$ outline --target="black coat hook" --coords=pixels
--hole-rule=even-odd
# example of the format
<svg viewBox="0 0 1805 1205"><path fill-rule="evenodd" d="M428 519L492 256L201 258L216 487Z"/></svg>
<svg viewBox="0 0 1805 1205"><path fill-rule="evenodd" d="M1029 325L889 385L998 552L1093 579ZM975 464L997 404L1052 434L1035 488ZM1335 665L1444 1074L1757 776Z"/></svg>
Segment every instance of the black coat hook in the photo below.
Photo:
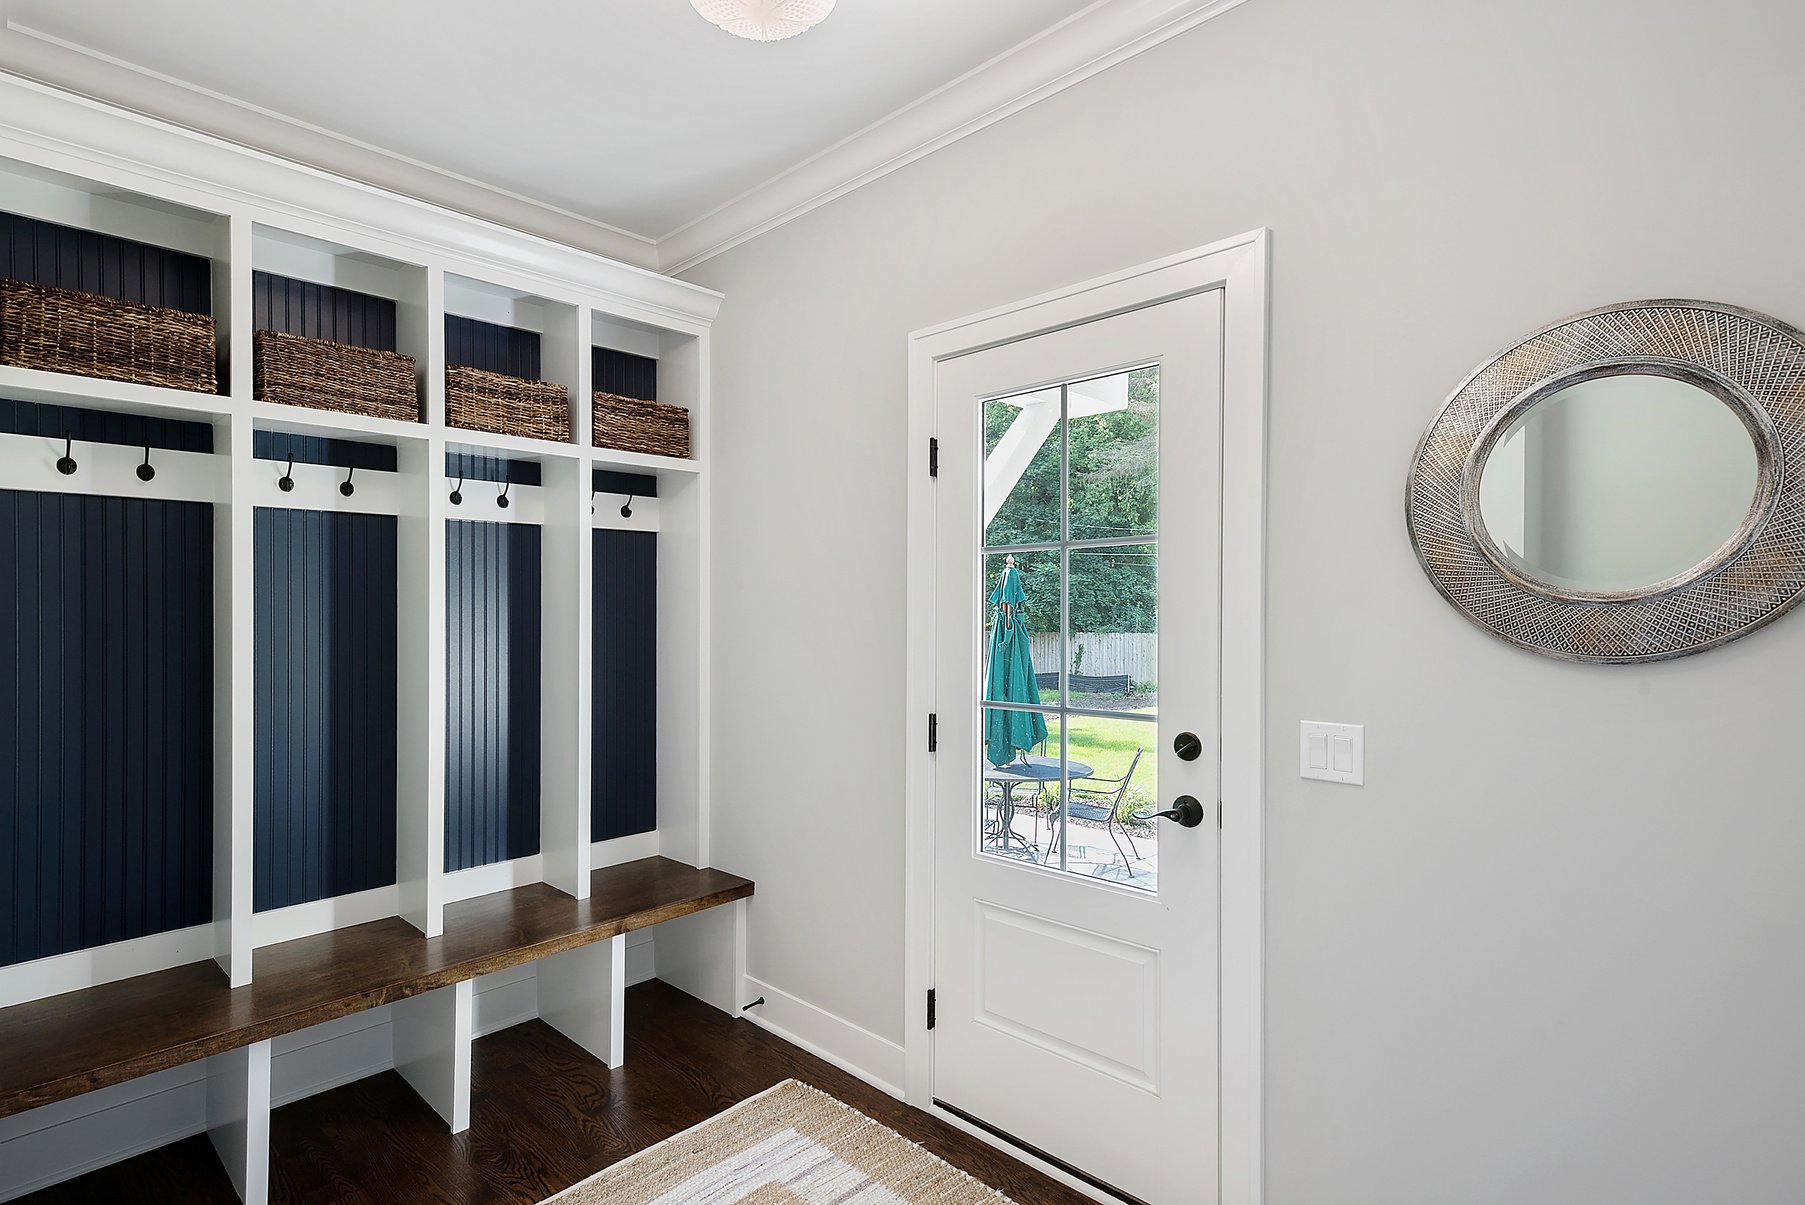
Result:
<svg viewBox="0 0 1805 1205"><path fill-rule="evenodd" d="M57 460L55 467L59 473L66 476L74 474L79 466L72 456L72 432L65 430L65 454Z"/></svg>
<svg viewBox="0 0 1805 1205"><path fill-rule="evenodd" d="M339 486L339 491L343 497L351 497L355 492L355 488L352 481L352 477L354 473L354 467L347 469L347 477Z"/></svg>
<svg viewBox="0 0 1805 1205"><path fill-rule="evenodd" d="M595 496L597 491L592 488L591 495L591 514L595 514Z"/></svg>
<svg viewBox="0 0 1805 1205"><path fill-rule="evenodd" d="M156 471L150 462L150 446L146 444L144 450L144 460L136 470L136 475L141 482L148 482L154 479Z"/></svg>
<svg viewBox="0 0 1805 1205"><path fill-rule="evenodd" d="M295 483L292 474L293 457L291 456L284 474L277 482L279 490L285 493L292 492L295 487Z"/></svg>
<svg viewBox="0 0 1805 1205"><path fill-rule="evenodd" d="M634 495L628 494L626 501L620 508L620 513L623 518L632 518L632 510L631 508Z"/></svg>
<svg viewBox="0 0 1805 1205"><path fill-rule="evenodd" d="M497 500L497 506L503 509L507 509L510 504L508 496L508 491L511 486L511 481L505 481Z"/></svg>
<svg viewBox="0 0 1805 1205"><path fill-rule="evenodd" d="M460 477L458 484L449 495L449 501L453 506L461 505L463 499L462 494L462 486L464 482L464 478Z"/></svg>

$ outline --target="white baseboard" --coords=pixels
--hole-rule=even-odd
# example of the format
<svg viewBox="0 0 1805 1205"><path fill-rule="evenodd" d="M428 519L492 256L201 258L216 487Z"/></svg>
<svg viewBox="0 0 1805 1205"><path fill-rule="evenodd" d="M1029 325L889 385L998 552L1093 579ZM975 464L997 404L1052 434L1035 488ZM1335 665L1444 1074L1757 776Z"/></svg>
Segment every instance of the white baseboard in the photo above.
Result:
<svg viewBox="0 0 1805 1205"><path fill-rule="evenodd" d="M654 831L593 843L591 849L591 867L598 869L660 855L660 833Z"/></svg>
<svg viewBox="0 0 1805 1205"><path fill-rule="evenodd" d="M391 885L348 895L338 896L256 913L252 922L254 947L261 947L400 915L400 889Z"/></svg>
<svg viewBox="0 0 1805 1205"><path fill-rule="evenodd" d="M903 1099L904 1047L751 976L746 977L747 990L755 998L762 996L766 1002L741 1014L757 1025L827 1061L896 1098Z"/></svg>
<svg viewBox="0 0 1805 1205"><path fill-rule="evenodd" d="M448 904L541 882L543 878L541 855L535 854L521 859L484 865L446 874L443 879L444 900Z"/></svg>
<svg viewBox="0 0 1805 1205"><path fill-rule="evenodd" d="M216 929L211 923L10 965L0 969L0 1008L213 958L217 948Z"/></svg>
<svg viewBox="0 0 1805 1205"><path fill-rule="evenodd" d="M207 1074L205 1061L193 1062L0 1120L0 1203L207 1130ZM276 1038L272 1045L271 1075L272 1103L276 1108L390 1069L394 1066L391 1014L387 1006L347 1016ZM530 963L478 978L474 986L474 1032L477 1038L532 1019L539 1015L534 963ZM626 963L628 986L656 977L654 932L642 929L627 936Z"/></svg>

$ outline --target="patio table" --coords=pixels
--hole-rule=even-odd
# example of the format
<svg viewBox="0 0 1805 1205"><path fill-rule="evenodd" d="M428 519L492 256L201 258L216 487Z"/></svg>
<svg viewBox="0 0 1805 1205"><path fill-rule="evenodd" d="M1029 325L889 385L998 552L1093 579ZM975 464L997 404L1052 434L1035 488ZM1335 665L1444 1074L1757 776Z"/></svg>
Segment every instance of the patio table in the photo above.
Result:
<svg viewBox="0 0 1805 1205"><path fill-rule="evenodd" d="M1024 756L1001 767L986 765L984 781L1001 784L1002 795L996 827L985 829L985 835L995 838L1006 847L1011 840L1020 842L1025 850L1034 851L1033 845L1013 832L1014 791L1018 786L1031 783L1037 786L1062 779L1059 759L1039 756ZM1069 779L1089 778L1094 771L1090 765L1073 760L1067 763Z"/></svg>

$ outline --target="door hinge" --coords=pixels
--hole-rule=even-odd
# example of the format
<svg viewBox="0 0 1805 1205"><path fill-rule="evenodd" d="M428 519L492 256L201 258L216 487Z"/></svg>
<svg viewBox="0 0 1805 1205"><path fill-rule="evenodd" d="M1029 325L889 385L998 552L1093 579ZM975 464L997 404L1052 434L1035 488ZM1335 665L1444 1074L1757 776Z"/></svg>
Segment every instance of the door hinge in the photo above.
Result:
<svg viewBox="0 0 1805 1205"><path fill-rule="evenodd" d="M936 1012L936 989L930 989L927 994L927 1027L930 1031L935 1028L937 1019Z"/></svg>
<svg viewBox="0 0 1805 1205"><path fill-rule="evenodd" d="M939 443L937 437L931 437L929 441L929 476L937 479L939 466Z"/></svg>
<svg viewBox="0 0 1805 1205"><path fill-rule="evenodd" d="M929 713L927 729L928 733L927 740L928 752L932 753L937 752L938 738L938 720L937 713Z"/></svg>

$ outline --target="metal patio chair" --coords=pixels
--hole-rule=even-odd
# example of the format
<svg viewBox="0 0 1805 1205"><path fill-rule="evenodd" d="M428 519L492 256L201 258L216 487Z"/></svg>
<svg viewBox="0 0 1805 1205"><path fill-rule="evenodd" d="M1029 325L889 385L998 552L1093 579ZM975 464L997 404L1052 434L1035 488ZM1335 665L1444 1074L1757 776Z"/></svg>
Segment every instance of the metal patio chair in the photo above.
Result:
<svg viewBox="0 0 1805 1205"><path fill-rule="evenodd" d="M1118 819L1119 810L1144 752L1144 747L1139 747L1126 772L1120 778L1104 779L1098 778L1074 779L1068 784L1066 814L1093 821L1106 821L1106 827L1125 865L1131 860L1129 854L1123 851L1121 841L1125 837L1134 860L1140 860L1130 832Z"/></svg>

